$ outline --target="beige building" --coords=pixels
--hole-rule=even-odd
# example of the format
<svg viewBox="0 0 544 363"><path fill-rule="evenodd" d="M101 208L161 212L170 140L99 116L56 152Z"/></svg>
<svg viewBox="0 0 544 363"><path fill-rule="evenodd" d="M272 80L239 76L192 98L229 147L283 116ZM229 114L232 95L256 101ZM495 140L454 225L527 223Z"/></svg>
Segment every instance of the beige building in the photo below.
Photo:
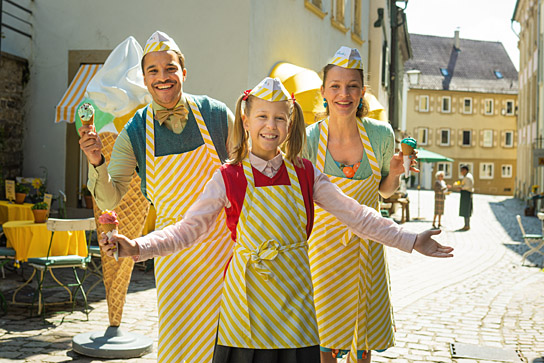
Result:
<svg viewBox="0 0 544 363"><path fill-rule="evenodd" d="M405 64L409 86L407 91L405 133L418 139L418 147L441 154L454 160L453 162L423 163L420 184L425 188L431 188L436 171L444 170L446 183L450 184L461 178L460 166L467 165L475 180L475 189L477 193L504 195L513 195L517 164L516 153L517 72L501 43L461 39L457 30L454 38L448 38L424 35L410 34L413 53L413 58Z"/></svg>
<svg viewBox="0 0 544 363"><path fill-rule="evenodd" d="M544 25L541 19L544 13L544 3L540 0L517 0L512 21L518 22L521 28L519 35L518 47L520 51L519 78L519 106L517 127L518 131L518 163L516 181L516 197L525 198L531 190L531 185L539 185L539 192L543 192L544 182L544 145L542 141L544 133L544 119L543 113L544 101L542 65L542 57Z"/></svg>
<svg viewBox="0 0 544 363"><path fill-rule="evenodd" d="M228 1L206 0L189 2L169 1L150 3L143 0L134 0L129 3L104 0L95 0L90 8L88 1L78 0L70 1L70 7L62 0L35 1L20 0L28 12L4 2L4 10L12 13L25 22L7 16L2 20L10 27L2 26L1 50L28 60L30 72L26 87L25 128L23 176L41 176L43 166L49 171L48 190L55 194L62 189L68 196L68 205L76 206L78 191L85 179L81 175L80 166L86 160L79 151L78 138L74 125L64 123L54 124L56 107L82 65L103 63L111 50L130 35L143 45L151 33L158 29L167 33L175 39L186 56L188 75L184 88L193 94L205 94L223 101L232 109L240 92L252 86L269 74L278 63L285 62L319 72L341 45L358 48L361 52L370 87L381 103L387 108L390 93L388 81L391 52L391 26L390 15L400 1L384 0L238 0Z"/></svg>

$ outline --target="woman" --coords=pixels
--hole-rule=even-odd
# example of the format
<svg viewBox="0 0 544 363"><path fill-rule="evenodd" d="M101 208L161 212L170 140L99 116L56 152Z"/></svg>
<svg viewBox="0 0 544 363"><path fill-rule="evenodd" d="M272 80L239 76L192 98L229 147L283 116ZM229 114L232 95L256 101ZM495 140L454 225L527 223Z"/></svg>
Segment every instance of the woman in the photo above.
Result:
<svg viewBox="0 0 544 363"><path fill-rule="evenodd" d="M435 202L433 222L433 228L441 228L441 218L444 213L445 193L452 185L446 185L443 179L444 179L444 171L438 171L435 175L436 180L433 187L435 194ZM436 226L436 220L438 216L438 226Z"/></svg>
<svg viewBox="0 0 544 363"><path fill-rule="evenodd" d="M321 209L316 207L314 230L309 242L312 276L321 345L321 363L335 362L338 351L343 354L350 350L351 362L370 362L370 349L383 350L393 345L393 324L389 295L388 274L383 247L375 242L357 237L335 218ZM356 49L341 47L336 53L332 61L324 68L322 91L327 118L307 128L307 144L306 157L311 161L348 195L360 203L379 209L379 194L388 198L399 187L399 177L403 172L402 154L394 155L394 134L388 123L365 118L369 108L363 98L366 90L361 57ZM346 248L336 248L339 239Z"/></svg>

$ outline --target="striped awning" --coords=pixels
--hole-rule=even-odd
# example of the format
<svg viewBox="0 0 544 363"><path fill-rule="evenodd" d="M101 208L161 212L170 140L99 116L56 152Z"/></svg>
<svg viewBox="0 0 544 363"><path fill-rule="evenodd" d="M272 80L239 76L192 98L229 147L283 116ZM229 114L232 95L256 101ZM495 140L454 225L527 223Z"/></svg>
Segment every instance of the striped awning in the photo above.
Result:
<svg viewBox="0 0 544 363"><path fill-rule="evenodd" d="M55 123L63 121L70 123L75 121L76 108L80 104L84 97L87 85L97 72L102 66L102 64L82 64L56 108L56 116Z"/></svg>

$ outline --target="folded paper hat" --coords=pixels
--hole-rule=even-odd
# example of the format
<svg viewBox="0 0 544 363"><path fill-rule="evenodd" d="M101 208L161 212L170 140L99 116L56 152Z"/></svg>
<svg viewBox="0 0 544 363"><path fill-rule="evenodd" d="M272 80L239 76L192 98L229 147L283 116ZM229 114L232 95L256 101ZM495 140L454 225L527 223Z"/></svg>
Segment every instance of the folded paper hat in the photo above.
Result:
<svg viewBox="0 0 544 363"><path fill-rule="evenodd" d="M180 49L173 39L166 34L160 31L155 31L148 40L144 48L144 55L151 52L164 51L172 50L181 52Z"/></svg>
<svg viewBox="0 0 544 363"><path fill-rule="evenodd" d="M332 60L329 64L337 65L338 66L349 69L359 69L363 70L363 66L361 56L359 52L356 48L350 48L345 46L341 46L335 54Z"/></svg>
<svg viewBox="0 0 544 363"><path fill-rule="evenodd" d="M253 88L249 94L267 101L275 102L280 101L285 101L291 99L291 97L286 89L282 83L279 79L275 78L265 77L257 86Z"/></svg>

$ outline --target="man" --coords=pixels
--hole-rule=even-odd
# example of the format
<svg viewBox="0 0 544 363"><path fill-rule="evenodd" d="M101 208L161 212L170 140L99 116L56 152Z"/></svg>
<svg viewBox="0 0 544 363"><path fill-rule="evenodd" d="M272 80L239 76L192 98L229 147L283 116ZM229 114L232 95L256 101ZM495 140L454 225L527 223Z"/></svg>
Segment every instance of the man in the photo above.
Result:
<svg viewBox="0 0 544 363"><path fill-rule="evenodd" d="M193 204L207 182L227 156L226 144L229 124L233 119L232 113L223 103L205 96L190 95L182 91L187 74L184 57L176 44L167 34L157 31L147 41L141 63L146 87L153 98L153 102L137 112L117 137L109 165L105 165L100 139L92 126L82 126L79 130L81 135L80 146L89 160L89 188L100 209L113 209L126 192L134 170L140 175L142 192L153 204L157 212L156 227L161 229L181 219L188 208ZM208 237L193 248L155 260L155 273L157 285L159 316L159 343L158 362L211 362L212 358L222 287L222 272L232 251L232 242L225 223L218 223L209 233Z"/></svg>
<svg viewBox="0 0 544 363"><path fill-rule="evenodd" d="M468 166L464 165L461 168L461 174L463 175L463 179L460 186L461 187L460 196L460 204L459 215L464 217L464 227L459 230L461 231L468 231L470 228L470 217L472 213L472 195L474 191L474 180L473 176L469 171Z"/></svg>

